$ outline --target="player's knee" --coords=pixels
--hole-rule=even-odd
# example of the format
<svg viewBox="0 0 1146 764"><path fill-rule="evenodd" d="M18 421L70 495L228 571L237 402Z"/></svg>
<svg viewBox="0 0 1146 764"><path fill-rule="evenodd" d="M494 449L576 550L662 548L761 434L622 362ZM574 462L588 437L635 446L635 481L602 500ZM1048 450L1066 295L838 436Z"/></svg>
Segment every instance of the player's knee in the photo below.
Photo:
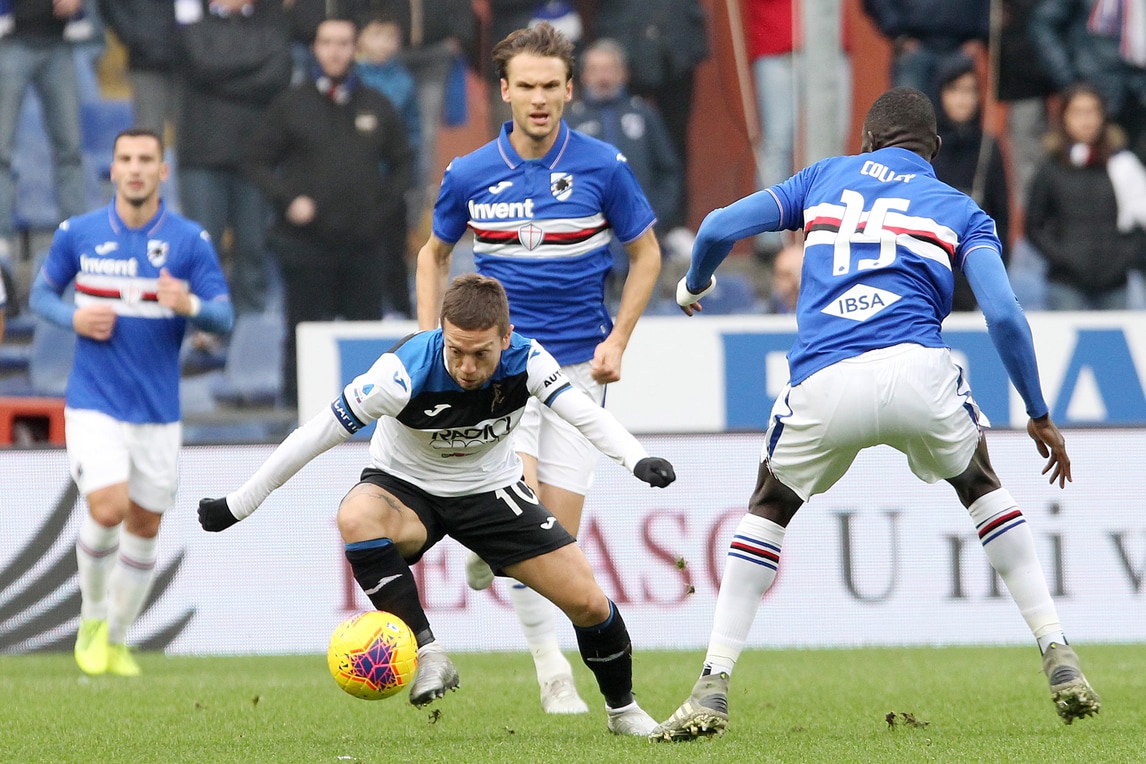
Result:
<svg viewBox="0 0 1146 764"><path fill-rule="evenodd" d="M596 626L609 618L611 611L609 599L594 581L591 585L582 586L571 591L563 604L564 611L574 625L582 627Z"/></svg>
<svg viewBox="0 0 1146 764"><path fill-rule="evenodd" d="M380 538L392 538L395 532L385 521L372 502L363 501L361 497L347 497L340 505L337 515L337 521L340 533L345 542L350 543Z"/></svg>

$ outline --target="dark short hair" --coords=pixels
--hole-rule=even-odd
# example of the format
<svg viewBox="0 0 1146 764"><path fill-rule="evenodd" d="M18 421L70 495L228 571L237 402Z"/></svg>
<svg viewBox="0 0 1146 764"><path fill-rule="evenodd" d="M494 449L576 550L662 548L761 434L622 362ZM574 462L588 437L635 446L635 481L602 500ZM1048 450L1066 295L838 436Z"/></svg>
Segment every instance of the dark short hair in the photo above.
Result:
<svg viewBox="0 0 1146 764"><path fill-rule="evenodd" d="M161 159L165 150L164 142L161 134L154 130L148 128L132 127L120 131L116 136L113 142L113 152L120 138L127 137L150 137L158 142Z"/></svg>
<svg viewBox="0 0 1146 764"><path fill-rule="evenodd" d="M575 64L573 43L564 35L547 22L541 22L530 27L516 30L494 46L492 56L499 78L506 79L508 63L514 57L520 54L530 54L541 57L554 57L562 60L566 68L566 81L572 78Z"/></svg>
<svg viewBox="0 0 1146 764"><path fill-rule="evenodd" d="M508 298L499 280L474 273L459 275L451 283L444 295L440 319L443 327L447 321L453 326L468 331L480 331L495 326L502 337L509 331L510 325Z"/></svg>
<svg viewBox="0 0 1146 764"><path fill-rule="evenodd" d="M865 133L871 133L873 149L894 146L908 149L928 158L934 154L936 146L937 125L934 107L926 94L914 88L900 86L890 89L877 98L866 115L863 128Z"/></svg>

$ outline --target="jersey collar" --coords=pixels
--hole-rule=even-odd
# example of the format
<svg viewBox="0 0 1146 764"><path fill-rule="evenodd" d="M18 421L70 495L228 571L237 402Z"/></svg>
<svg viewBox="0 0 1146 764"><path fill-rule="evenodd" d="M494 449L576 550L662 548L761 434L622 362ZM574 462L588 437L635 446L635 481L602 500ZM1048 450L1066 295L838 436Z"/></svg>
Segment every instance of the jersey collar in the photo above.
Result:
<svg viewBox="0 0 1146 764"><path fill-rule="evenodd" d="M560 123L557 139L547 154L538 160L534 160L551 169L555 168L566 150L570 137L570 129L563 118ZM513 147L509 139L509 135L513 129L515 123L511 120L504 123L498 137L498 148L503 160L511 169L515 169L525 162Z"/></svg>
<svg viewBox="0 0 1146 764"><path fill-rule="evenodd" d="M118 234L128 230L143 231L149 235L155 231L162 223L166 215L166 206L164 201L161 197L156 214L143 226L137 229L132 229L124 223L118 214L115 207L115 199L114 195L108 206L109 222L113 230Z"/></svg>

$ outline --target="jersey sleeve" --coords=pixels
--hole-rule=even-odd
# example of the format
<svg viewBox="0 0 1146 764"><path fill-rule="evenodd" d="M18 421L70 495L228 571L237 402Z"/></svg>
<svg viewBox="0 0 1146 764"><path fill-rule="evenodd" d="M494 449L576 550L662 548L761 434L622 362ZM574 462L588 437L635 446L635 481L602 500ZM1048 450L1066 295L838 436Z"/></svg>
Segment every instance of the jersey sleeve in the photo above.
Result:
<svg viewBox="0 0 1146 764"><path fill-rule="evenodd" d="M368 371L352 380L345 388L340 397L331 403L331 408L341 425L350 433L354 433L383 416L397 416L410 400L412 384L410 375L398 356L392 353L386 353L378 358Z"/></svg>
<svg viewBox="0 0 1146 764"><path fill-rule="evenodd" d="M656 221L656 215L626 159L618 152L614 160L614 167L605 189L605 194L602 201L603 213L613 228L619 241L623 244L631 243L645 233Z"/></svg>
<svg viewBox="0 0 1146 764"><path fill-rule="evenodd" d="M465 232L468 225L468 215L463 190L460 186L459 170L455 167L460 161L456 159L447 166L444 173L437 200L433 208L432 229L434 236L446 243L452 244L457 242Z"/></svg>
<svg viewBox="0 0 1146 764"><path fill-rule="evenodd" d="M49 284L57 294L61 294L70 282L75 278L78 267L78 259L74 254L74 233L71 229L71 220L65 220L60 224L55 233L47 256L42 266L41 271Z"/></svg>
<svg viewBox="0 0 1146 764"><path fill-rule="evenodd" d="M644 448L621 424L614 416L569 382L556 361L537 341L533 339L527 364L527 377L530 393L540 399L556 413L576 428L602 453L632 471L636 463L648 455Z"/></svg>
<svg viewBox="0 0 1146 764"><path fill-rule="evenodd" d="M200 230L191 243L192 255L192 263L189 282L190 291L204 301L226 298L229 294L226 279L219 262L217 254L210 237L205 230Z"/></svg>
<svg viewBox="0 0 1146 764"><path fill-rule="evenodd" d="M553 401L559 396L570 390L574 389L555 358L536 340L532 340L527 361L527 382L529 393L540 400L547 406L552 406Z"/></svg>
<svg viewBox="0 0 1146 764"><path fill-rule="evenodd" d="M1002 244L997 234L997 228L993 219L984 212L968 198L967 204L972 208L968 220L967 227L960 238L958 247L955 252L954 265L962 271L965 267L966 260L969 253L976 250L991 250L1002 262Z"/></svg>

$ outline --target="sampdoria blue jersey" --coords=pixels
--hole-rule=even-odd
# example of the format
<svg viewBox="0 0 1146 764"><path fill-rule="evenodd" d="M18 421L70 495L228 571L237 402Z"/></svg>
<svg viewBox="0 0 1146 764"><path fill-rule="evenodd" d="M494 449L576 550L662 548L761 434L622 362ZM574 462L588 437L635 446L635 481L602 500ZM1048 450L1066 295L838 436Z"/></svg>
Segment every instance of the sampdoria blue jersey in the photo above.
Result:
<svg viewBox="0 0 1146 764"><path fill-rule="evenodd" d="M942 320L950 313L954 281L953 268L962 268L968 254L979 247L1001 252L994 222L970 198L937 179L929 162L911 151L890 147L875 152L822 160L763 193L771 194L780 206L780 229L802 228L805 234L805 257L797 309L799 336L788 357L792 385L834 362L874 349L910 342L929 347L946 347L940 333Z"/></svg>
<svg viewBox="0 0 1146 764"><path fill-rule="evenodd" d="M624 245L642 236L655 222L655 215L623 155L615 147L570 129L562 120L555 145L541 160L523 160L508 141L513 122L507 122L496 140L451 163L445 172L433 217L433 234L446 243L455 243L469 227L473 230L476 271L498 279L507 290L513 326L524 335L537 338L562 365L591 360L595 348L608 334L613 324L604 305L604 283L613 261L608 247L614 235Z"/></svg>
<svg viewBox="0 0 1146 764"><path fill-rule="evenodd" d="M167 423L179 420L179 352L187 320L157 302L157 283L161 268L166 268L173 277L186 281L191 292L204 302L227 296L227 286L210 239L200 226L168 210L162 203L155 217L139 230L127 227L116 213L114 199L107 207L64 221L57 230L41 273L58 294L74 279L76 306L103 303L113 306L117 317L111 338L105 342L79 336L65 400L70 408L99 410L119 420L134 423Z"/></svg>

